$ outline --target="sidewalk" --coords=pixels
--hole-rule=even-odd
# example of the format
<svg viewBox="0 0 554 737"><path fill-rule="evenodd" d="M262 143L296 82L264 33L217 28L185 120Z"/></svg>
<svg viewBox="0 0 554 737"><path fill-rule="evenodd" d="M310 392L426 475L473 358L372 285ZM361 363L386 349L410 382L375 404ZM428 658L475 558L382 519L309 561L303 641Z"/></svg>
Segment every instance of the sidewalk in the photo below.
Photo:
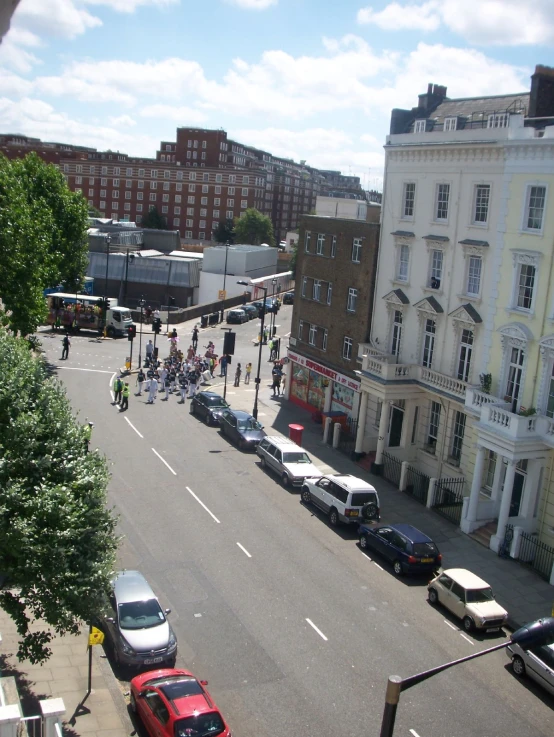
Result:
<svg viewBox="0 0 554 737"><path fill-rule="evenodd" d="M128 715L125 698L107 660L100 658L104 651L100 645L93 648L91 693L84 702L83 709L78 709L87 693L88 681L88 627L77 636L55 637L51 644L52 656L44 665L34 665L27 661L19 662L16 657L17 647L17 633L14 623L4 611L0 608L0 676L14 676L18 687L23 716L41 715L39 700L62 697L66 710L63 720L64 734L73 737L127 737L135 732Z"/></svg>

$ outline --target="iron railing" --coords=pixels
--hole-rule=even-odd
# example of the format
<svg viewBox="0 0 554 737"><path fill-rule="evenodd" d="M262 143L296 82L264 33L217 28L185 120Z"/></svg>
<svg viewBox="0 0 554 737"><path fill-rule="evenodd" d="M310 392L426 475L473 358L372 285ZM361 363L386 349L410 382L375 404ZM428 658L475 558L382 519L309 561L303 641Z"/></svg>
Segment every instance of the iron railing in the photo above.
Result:
<svg viewBox="0 0 554 737"><path fill-rule="evenodd" d="M386 452L383 452L383 472L382 474L384 478L393 484L398 488L400 484L402 462L397 458Z"/></svg>
<svg viewBox="0 0 554 737"><path fill-rule="evenodd" d="M343 452L349 455L355 450L356 439L358 426L358 421L351 418L347 418L346 423L346 428L341 428L341 432L339 438L339 442L338 449Z"/></svg>
<svg viewBox="0 0 554 737"><path fill-rule="evenodd" d="M554 548L539 540L536 534L522 532L518 558L519 561L531 566L543 579L550 580L554 563Z"/></svg>
<svg viewBox="0 0 554 737"><path fill-rule="evenodd" d="M463 495L465 481L462 476L457 478L446 478L437 480L432 508L436 512L454 524L459 525L461 521L462 509L464 494Z"/></svg>
<svg viewBox="0 0 554 737"><path fill-rule="evenodd" d="M32 716L22 717L20 720L24 727L24 734L30 737L42 737L43 733L43 720L41 715Z"/></svg>
<svg viewBox="0 0 554 737"><path fill-rule="evenodd" d="M427 501L427 496L429 487L430 477L414 468L408 465L405 493L411 496L417 501L425 505Z"/></svg>

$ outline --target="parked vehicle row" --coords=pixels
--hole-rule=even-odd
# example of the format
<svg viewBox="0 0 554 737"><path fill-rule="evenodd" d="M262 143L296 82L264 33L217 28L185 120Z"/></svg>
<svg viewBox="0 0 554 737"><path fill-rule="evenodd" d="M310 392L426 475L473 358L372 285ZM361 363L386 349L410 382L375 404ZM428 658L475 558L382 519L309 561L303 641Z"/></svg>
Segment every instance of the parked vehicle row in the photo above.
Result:
<svg viewBox="0 0 554 737"><path fill-rule="evenodd" d="M226 318L227 324L242 324L254 319L260 318L264 304L264 300L250 303L228 310ZM265 299L265 313L277 313L281 305L281 300L278 296ZM284 294L284 304L292 304L294 300L290 301L290 293L294 296L294 292Z"/></svg>

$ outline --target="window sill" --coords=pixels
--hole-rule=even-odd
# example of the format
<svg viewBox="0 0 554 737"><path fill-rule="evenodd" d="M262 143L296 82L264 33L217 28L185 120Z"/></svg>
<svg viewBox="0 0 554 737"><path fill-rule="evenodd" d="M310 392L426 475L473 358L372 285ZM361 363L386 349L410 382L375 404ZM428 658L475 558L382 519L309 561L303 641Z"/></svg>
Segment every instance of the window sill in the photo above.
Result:
<svg viewBox="0 0 554 737"><path fill-rule="evenodd" d="M520 308L512 307L505 308L506 313L521 316L526 316L532 318L534 317L534 310L528 310Z"/></svg>
<svg viewBox="0 0 554 737"><path fill-rule="evenodd" d="M435 447L432 447L428 445L423 445L421 449L421 451L425 453L429 456L433 458L437 459L437 455L435 451Z"/></svg>
<svg viewBox="0 0 554 737"><path fill-rule="evenodd" d="M439 288L440 289L436 289L428 286L426 286L422 288L422 292L434 294L441 296L443 295L443 290Z"/></svg>
<svg viewBox="0 0 554 737"><path fill-rule="evenodd" d="M480 304L481 302L481 296L479 295L471 295L465 294L461 293L463 294L458 294L456 295L458 299L465 301L474 302L472 303Z"/></svg>
<svg viewBox="0 0 554 737"><path fill-rule="evenodd" d="M475 222L471 222L470 227L477 228L481 230L487 230L489 226L488 222L482 223Z"/></svg>
<svg viewBox="0 0 554 737"><path fill-rule="evenodd" d="M447 466L451 467L452 469L459 470L460 466L460 460L455 459L455 458L449 456L444 462Z"/></svg>
<svg viewBox="0 0 554 737"><path fill-rule="evenodd" d="M409 281L403 281L396 279L392 279L391 282L392 285L396 285L405 287L409 287L410 285Z"/></svg>
<svg viewBox="0 0 554 737"><path fill-rule="evenodd" d="M543 229L539 230L527 229L523 229L523 228L518 232L522 235L528 235L543 236Z"/></svg>

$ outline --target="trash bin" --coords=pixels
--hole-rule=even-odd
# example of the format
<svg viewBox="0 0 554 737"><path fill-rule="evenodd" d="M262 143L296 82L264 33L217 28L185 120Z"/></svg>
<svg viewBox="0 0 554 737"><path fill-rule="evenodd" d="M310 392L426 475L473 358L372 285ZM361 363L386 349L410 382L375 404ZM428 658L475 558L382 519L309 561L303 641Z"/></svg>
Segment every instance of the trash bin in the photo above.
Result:
<svg viewBox="0 0 554 737"><path fill-rule="evenodd" d="M289 438L294 442L300 446L302 445L302 435L304 428L302 425L296 424L289 424Z"/></svg>
<svg viewBox="0 0 554 737"><path fill-rule="evenodd" d="M208 325L208 316L206 315L202 315L201 318L201 328L206 328Z"/></svg>

